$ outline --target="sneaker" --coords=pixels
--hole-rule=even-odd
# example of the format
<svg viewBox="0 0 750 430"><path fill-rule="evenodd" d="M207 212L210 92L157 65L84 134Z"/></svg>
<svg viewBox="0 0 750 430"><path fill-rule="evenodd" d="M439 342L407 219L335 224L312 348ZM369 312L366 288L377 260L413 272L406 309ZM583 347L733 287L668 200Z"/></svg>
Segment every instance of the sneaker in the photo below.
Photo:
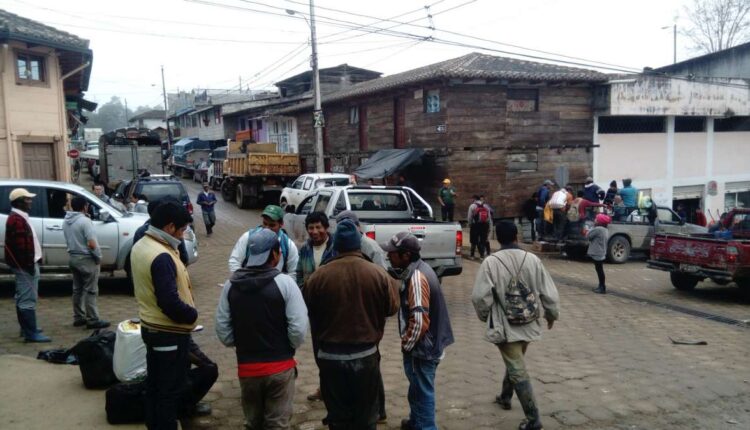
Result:
<svg viewBox="0 0 750 430"><path fill-rule="evenodd" d="M86 328L89 329L99 329L106 328L110 326L110 322L103 320L98 320L96 321L90 322L86 324Z"/></svg>
<svg viewBox="0 0 750 430"><path fill-rule="evenodd" d="M206 416L211 415L212 411L212 409L209 403L205 402L200 402L195 405L193 412L195 416Z"/></svg>
<svg viewBox="0 0 750 430"><path fill-rule="evenodd" d="M36 332L30 337L25 337L25 342L30 343L47 343L51 342L51 339L40 332Z"/></svg>
<svg viewBox="0 0 750 430"><path fill-rule="evenodd" d="M543 430L543 428L541 424L542 423L538 421L535 423L531 423L527 420L526 419L522 420L518 428L520 430Z"/></svg>
<svg viewBox="0 0 750 430"><path fill-rule="evenodd" d="M77 320L73 322L73 326L75 327L79 327L83 326L87 324L85 320Z"/></svg>
<svg viewBox="0 0 750 430"><path fill-rule="evenodd" d="M387 415L385 414L381 415L379 415L377 422L377 424L383 424L387 423Z"/></svg>
<svg viewBox="0 0 750 430"><path fill-rule="evenodd" d="M315 392L308 395L307 398L308 401L320 401L321 399L321 393L320 388L317 388Z"/></svg>

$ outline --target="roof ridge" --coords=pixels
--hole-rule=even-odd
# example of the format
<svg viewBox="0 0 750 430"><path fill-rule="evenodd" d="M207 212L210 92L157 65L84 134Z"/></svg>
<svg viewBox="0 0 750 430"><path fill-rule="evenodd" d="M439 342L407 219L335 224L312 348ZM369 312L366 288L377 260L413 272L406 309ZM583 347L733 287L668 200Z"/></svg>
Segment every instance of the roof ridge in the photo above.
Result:
<svg viewBox="0 0 750 430"><path fill-rule="evenodd" d="M2 27L3 21L5 21L5 25L10 36L14 33L21 33L17 30L18 25L13 23L10 19L3 20L2 14L4 14L21 21L29 26L38 26L42 27L48 31L53 31L65 36L75 39L85 47L88 48L90 41L89 40L68 32L32 19L10 12L4 9L0 9L0 27ZM33 32L38 30L31 28Z"/></svg>

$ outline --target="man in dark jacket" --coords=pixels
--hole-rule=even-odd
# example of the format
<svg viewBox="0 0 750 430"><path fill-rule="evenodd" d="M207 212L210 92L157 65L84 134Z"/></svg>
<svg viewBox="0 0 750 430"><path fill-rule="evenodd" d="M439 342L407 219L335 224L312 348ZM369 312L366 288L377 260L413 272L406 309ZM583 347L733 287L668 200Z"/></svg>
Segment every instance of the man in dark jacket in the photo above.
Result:
<svg viewBox="0 0 750 430"><path fill-rule="evenodd" d="M29 215L33 199L36 195L22 188L18 188L11 191L9 198L11 203L12 209L6 222L5 239L5 260L15 275L15 294L17 318L21 327L21 333L27 342L49 342L52 341L37 328L36 309L38 297L39 263L42 259L42 247L37 235L30 222Z"/></svg>
<svg viewBox="0 0 750 430"><path fill-rule="evenodd" d="M383 335L386 317L395 314L398 309L398 284L383 268L367 260L361 253L361 235L356 226L351 220L344 220L338 224L334 238L334 246L339 255L315 271L306 282L303 293L309 312L312 336L317 346L317 360L320 371L322 397L328 412L326 421L330 429L375 429L378 418L380 376L378 345Z"/></svg>
<svg viewBox="0 0 750 430"><path fill-rule="evenodd" d="M292 277L279 271L276 267L281 257L280 244L276 233L268 229L261 229L248 238L248 253L246 266L233 273L231 278L224 286L216 314L216 332L223 345L235 347L245 420L245 429L288 429L293 411L294 384L296 363L294 359L295 350L302 344L308 328L307 310L299 288Z"/></svg>
<svg viewBox="0 0 750 430"><path fill-rule="evenodd" d="M583 198L591 202L595 203L599 203L601 199L605 198L605 193L594 181L592 177L587 177L585 183L583 192L584 192Z"/></svg>
<svg viewBox="0 0 750 430"><path fill-rule="evenodd" d="M216 222L215 204L217 203L217 199L214 193L211 191L208 183L203 183L203 192L200 193L197 198L197 203L201 208L206 231L209 236L212 234L212 230Z"/></svg>
<svg viewBox="0 0 750 430"><path fill-rule="evenodd" d="M444 349L454 342L448 311L438 278L432 268L421 259L420 254L421 247L417 238L409 232L401 232L392 237L383 247L386 252L397 276L401 282L400 295L399 329L404 363L404 370L409 381L408 399L410 406L410 417L402 421L401 429L437 429L435 421L435 376L437 367L444 354Z"/></svg>

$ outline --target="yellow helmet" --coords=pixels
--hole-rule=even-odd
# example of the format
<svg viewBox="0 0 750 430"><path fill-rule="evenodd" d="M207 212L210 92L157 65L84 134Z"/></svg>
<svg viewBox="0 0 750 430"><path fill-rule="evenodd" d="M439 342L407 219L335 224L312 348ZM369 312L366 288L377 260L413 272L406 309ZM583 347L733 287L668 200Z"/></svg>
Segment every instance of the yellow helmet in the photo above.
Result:
<svg viewBox="0 0 750 430"><path fill-rule="evenodd" d="M443 184L449 185L450 183L451 185L451 180L447 178L443 180Z"/></svg>

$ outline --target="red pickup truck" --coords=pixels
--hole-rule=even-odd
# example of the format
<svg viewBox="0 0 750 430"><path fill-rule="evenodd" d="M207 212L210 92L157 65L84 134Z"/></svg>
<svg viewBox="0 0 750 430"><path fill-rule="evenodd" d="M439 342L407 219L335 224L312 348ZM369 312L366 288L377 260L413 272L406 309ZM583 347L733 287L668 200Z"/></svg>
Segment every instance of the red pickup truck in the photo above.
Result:
<svg viewBox="0 0 750 430"><path fill-rule="evenodd" d="M678 235L670 234L655 234L651 242L650 259L647 264L649 268L670 272L671 281L674 287L680 290L691 290L701 281L708 278L719 284L724 285L734 281L741 288L750 290L750 209L734 209L723 218L715 232L707 234Z"/></svg>

